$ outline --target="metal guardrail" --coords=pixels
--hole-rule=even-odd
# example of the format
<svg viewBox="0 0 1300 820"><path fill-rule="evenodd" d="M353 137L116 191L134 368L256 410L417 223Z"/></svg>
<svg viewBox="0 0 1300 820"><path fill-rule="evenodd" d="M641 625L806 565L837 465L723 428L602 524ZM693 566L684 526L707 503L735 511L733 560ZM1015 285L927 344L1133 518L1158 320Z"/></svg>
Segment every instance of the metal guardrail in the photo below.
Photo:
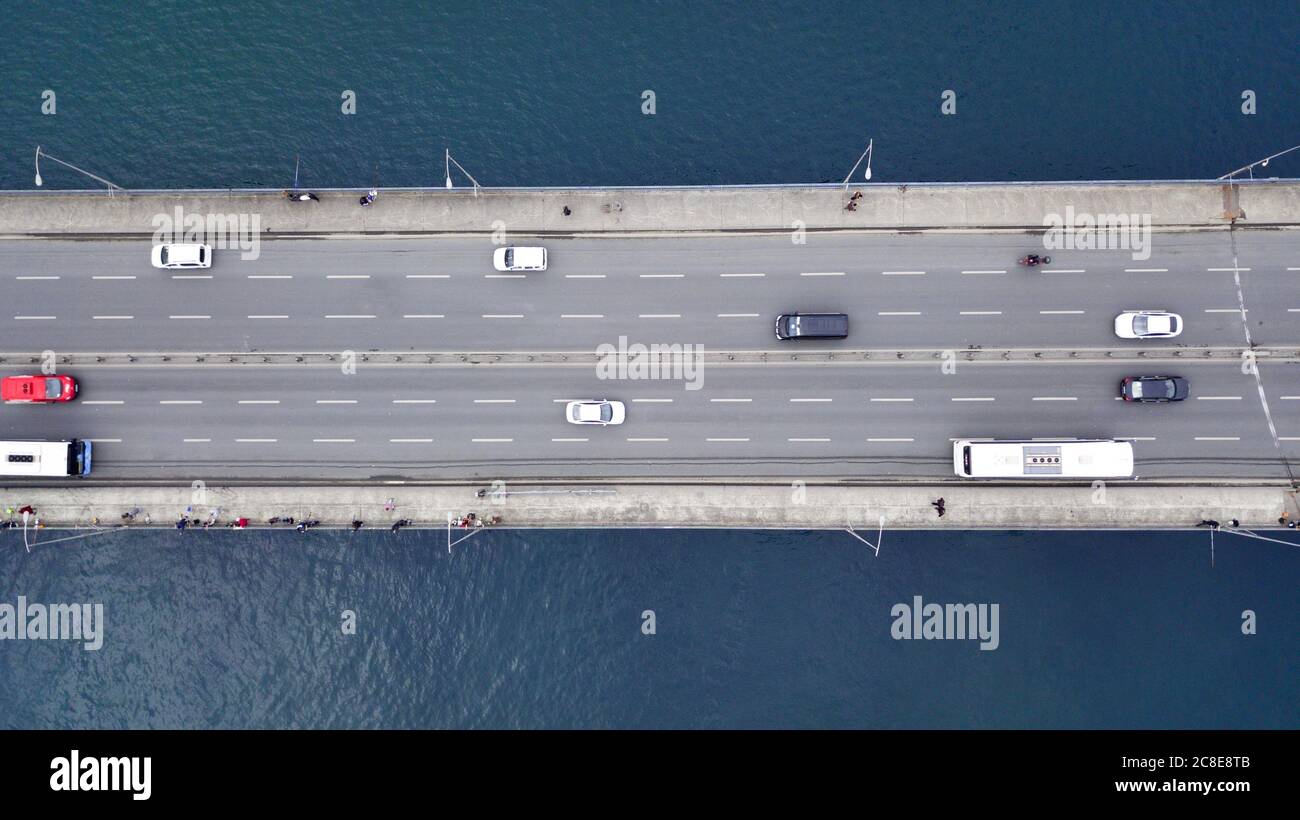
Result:
<svg viewBox="0 0 1300 820"><path fill-rule="evenodd" d="M684 354L681 348L662 352L663 367L671 364L674 356L689 355L693 365L765 365L892 364L999 363L1218 362L1300 363L1300 347L1248 348L1238 347L1132 347L1121 348L1038 349L1014 348L805 350L797 351L723 350ZM495 352L415 351L115 352L58 353L53 362L60 367L93 366L340 366L346 363L392 366L509 366L542 365L595 366L606 357L588 349L584 351L509 351ZM15 366L40 366L48 362L43 352L0 352L0 364Z"/></svg>
<svg viewBox="0 0 1300 820"><path fill-rule="evenodd" d="M1214 179L1175 179L1171 180L1079 180L928 182L903 181L853 183L852 188L874 189L907 188L966 188L1067 186L1134 187L1161 185L1209 186L1220 187L1227 185L1229 181ZM532 193L586 191L694 191L822 189L843 189L842 183L749 183L714 185L665 185L661 186L617 185L596 186L586 185L560 186L480 186L479 193ZM126 189L118 194L136 195L279 195L285 187L266 188L189 188L167 189ZM475 195L471 187L446 188L442 186L398 186L381 188L382 193L409 192L454 196ZM70 189L50 190L0 189L0 196L56 196L65 195L108 194L105 189ZM1273 178L1231 181L1233 185L1247 186L1300 183L1300 178ZM305 187L302 191L365 193L371 186L347 187Z"/></svg>

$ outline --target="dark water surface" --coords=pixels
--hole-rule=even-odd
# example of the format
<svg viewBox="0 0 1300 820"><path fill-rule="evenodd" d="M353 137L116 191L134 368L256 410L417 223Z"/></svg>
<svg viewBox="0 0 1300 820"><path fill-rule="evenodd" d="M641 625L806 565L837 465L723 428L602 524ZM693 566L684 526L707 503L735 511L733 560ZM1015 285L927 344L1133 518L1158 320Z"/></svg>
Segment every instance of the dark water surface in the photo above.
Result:
<svg viewBox="0 0 1300 820"><path fill-rule="evenodd" d="M0 76L0 187L31 189L35 146L129 188L289 186L300 154L302 186L442 185L445 147L484 185L694 184L840 181L873 136L875 181L920 181L1211 178L1300 142L1300 18L1294 2L1094 2L903 3L645 2L572 3L512 2L91 2L87 2L5 3ZM88 180L50 163L43 173L50 188L94 187ZM1300 177L1299 153L1266 169L1269 175ZM939 113L944 90L956 92L956 115ZM1257 114L1242 115L1242 91L1255 91ZM56 115L41 114L42 92L56 92ZM341 114L343 91L356 92L356 115ZM655 92L655 116L642 115L642 93Z"/></svg>
<svg viewBox="0 0 1300 820"><path fill-rule="evenodd" d="M448 555L444 533L227 532L119 532L23 552L20 533L0 533L0 574L8 601L104 603L103 649L88 652L72 641L0 641L0 726L16 727L1295 727L1300 716L1300 549L1220 533L1212 567L1208 533L887 533L879 558L845 533L702 531L491 531L478 534ZM982 652L975 640L893 640L891 608L917 595L926 602L999 604L999 648ZM1255 611L1259 634L1242 635L1242 611ZM342 635L342 611L356 612L357 634ZM655 612L656 635L640 632L644 610Z"/></svg>

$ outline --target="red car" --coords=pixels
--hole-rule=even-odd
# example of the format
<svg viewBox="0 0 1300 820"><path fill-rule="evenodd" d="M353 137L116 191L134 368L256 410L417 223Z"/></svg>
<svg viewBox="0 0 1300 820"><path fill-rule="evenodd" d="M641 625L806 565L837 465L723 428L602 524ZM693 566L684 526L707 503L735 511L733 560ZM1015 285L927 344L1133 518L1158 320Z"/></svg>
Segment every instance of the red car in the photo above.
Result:
<svg viewBox="0 0 1300 820"><path fill-rule="evenodd" d="M37 375L35 376L13 376L0 379L0 400L6 403L49 403L70 401L77 396L79 388L77 381L72 377L65 375L49 376Z"/></svg>

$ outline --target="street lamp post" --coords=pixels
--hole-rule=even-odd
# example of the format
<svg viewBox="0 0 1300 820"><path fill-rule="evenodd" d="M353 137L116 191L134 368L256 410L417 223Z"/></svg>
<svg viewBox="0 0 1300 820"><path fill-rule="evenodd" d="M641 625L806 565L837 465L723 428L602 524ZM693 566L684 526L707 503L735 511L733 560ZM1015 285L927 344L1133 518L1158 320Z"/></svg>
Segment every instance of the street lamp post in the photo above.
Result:
<svg viewBox="0 0 1300 820"><path fill-rule="evenodd" d="M449 149L445 149L445 188L450 189L454 188L450 174L450 166L453 164L470 180L473 185L475 197L477 196L480 188L482 187L473 176L466 171L462 165L450 156Z"/></svg>
<svg viewBox="0 0 1300 820"><path fill-rule="evenodd" d="M35 164L36 170L34 182L37 187L41 187L44 182L40 173L39 162L42 156L49 160L70 168L107 186L111 197L115 190L126 190L114 183L51 155L44 151L38 145L35 156Z"/></svg>
<svg viewBox="0 0 1300 820"><path fill-rule="evenodd" d="M872 177L871 166L871 160L874 140L870 138L867 148L855 163L843 182L843 188L847 191L850 180L865 157L867 162L864 175L864 179L869 181Z"/></svg>
<svg viewBox="0 0 1300 820"><path fill-rule="evenodd" d="M1237 175L1243 172L1248 172L1252 180L1254 166L1266 167L1271 160L1296 150L1300 149L1300 144L1282 151L1274 154L1261 160L1249 164L1233 171L1218 178L1220 180L1232 180Z"/></svg>

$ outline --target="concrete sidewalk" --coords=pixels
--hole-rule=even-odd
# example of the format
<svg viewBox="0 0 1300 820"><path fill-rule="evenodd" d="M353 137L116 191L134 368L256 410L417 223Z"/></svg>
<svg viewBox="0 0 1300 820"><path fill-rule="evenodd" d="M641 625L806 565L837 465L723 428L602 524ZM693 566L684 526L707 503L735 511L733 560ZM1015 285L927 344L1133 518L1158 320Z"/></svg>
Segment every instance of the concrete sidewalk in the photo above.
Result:
<svg viewBox="0 0 1300 820"><path fill-rule="evenodd" d="M1099 487L991 487L974 484L936 487L871 487L760 485L497 485L453 486L300 487L2 488L0 494L6 509L30 505L46 527L66 528L121 525L123 511L140 510L131 526L171 527L188 508L190 518L207 519L215 508L221 525L246 516L254 527L265 528L271 516L322 520L322 526L341 527L358 518L369 527L386 528L399 519L411 519L418 528L445 528L448 514L459 517L473 511L480 519L501 516L500 526L520 528L714 528L843 529L851 525L872 540L883 515L885 529L1020 529L1185 528L1211 518L1227 526L1234 517L1246 528L1274 528L1283 509L1300 520L1295 494L1283 487L1146 487L1123 483ZM944 496L947 514L940 518L930 502Z"/></svg>
<svg viewBox="0 0 1300 820"><path fill-rule="evenodd" d="M1300 181L1260 181L1244 183L1172 182L941 184L870 184L851 187L864 193L855 211L847 211L848 193L839 186L771 186L672 188L546 189L429 189L383 190L374 206L359 207L360 191L320 191L321 202L290 202L278 191L228 191L104 192L0 192L0 237L152 235L157 214L172 215L178 207L188 214L258 214L263 236L390 234L484 234L500 227L512 234L659 233L704 232L787 232L800 226L813 230L1043 229L1044 214L1065 214L1068 207L1081 214L1149 214L1155 228L1219 227L1228 226L1300 225Z"/></svg>

